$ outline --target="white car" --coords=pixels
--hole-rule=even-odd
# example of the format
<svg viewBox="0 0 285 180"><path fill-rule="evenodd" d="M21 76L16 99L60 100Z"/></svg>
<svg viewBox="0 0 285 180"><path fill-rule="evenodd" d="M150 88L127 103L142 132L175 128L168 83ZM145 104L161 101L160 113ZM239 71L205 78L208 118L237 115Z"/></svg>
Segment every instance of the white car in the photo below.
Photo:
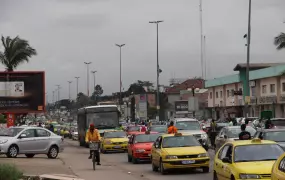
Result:
<svg viewBox="0 0 285 180"><path fill-rule="evenodd" d="M72 138L72 140L78 140L78 131L76 127L71 134Z"/></svg>

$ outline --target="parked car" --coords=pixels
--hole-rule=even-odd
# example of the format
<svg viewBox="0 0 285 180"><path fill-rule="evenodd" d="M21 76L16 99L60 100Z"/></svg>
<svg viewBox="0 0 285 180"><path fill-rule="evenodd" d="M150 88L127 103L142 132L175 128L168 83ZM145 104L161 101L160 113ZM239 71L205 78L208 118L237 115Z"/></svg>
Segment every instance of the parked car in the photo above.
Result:
<svg viewBox="0 0 285 180"><path fill-rule="evenodd" d="M31 158L38 154L46 154L49 158L53 159L57 158L58 154L63 151L64 147L63 146L63 138L46 129L39 127L14 127L8 129L5 134L0 135L0 154L6 154L7 157L11 158L15 158L19 154L25 154L27 158Z"/></svg>
<svg viewBox="0 0 285 180"><path fill-rule="evenodd" d="M252 137L254 138L258 138L264 140L269 140L277 142L277 143L285 149L285 129L258 129L254 136Z"/></svg>

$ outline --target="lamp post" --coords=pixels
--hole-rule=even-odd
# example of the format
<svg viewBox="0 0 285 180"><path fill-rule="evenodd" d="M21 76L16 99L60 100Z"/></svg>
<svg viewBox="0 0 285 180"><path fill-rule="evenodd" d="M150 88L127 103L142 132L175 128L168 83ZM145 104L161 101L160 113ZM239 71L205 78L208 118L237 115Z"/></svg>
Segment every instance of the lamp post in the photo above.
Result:
<svg viewBox="0 0 285 180"><path fill-rule="evenodd" d="M157 98L156 102L157 108L158 119L160 120L160 102L159 93L160 95L159 90L159 74L162 72L159 66L159 50L158 46L159 48L158 34L159 30L158 32L158 24L164 21L152 21L148 23L152 23L156 24L157 28Z"/></svg>
<svg viewBox="0 0 285 180"><path fill-rule="evenodd" d="M122 55L121 50L121 49L124 45L125 47L125 44L114 44L120 48L120 66L119 64L120 72L119 78L120 84L119 88L120 86L119 104L120 108L121 111L121 106L122 92L121 94L122 88L122 76L121 78L122 74L122 69L121 64L122 66L121 55L122 57L121 53Z"/></svg>
<svg viewBox="0 0 285 180"><path fill-rule="evenodd" d="M54 95L55 91L53 91L52 102L53 106L54 104Z"/></svg>
<svg viewBox="0 0 285 180"><path fill-rule="evenodd" d="M76 90L77 94L76 95L76 100L77 98L79 91L78 93L78 88L79 78L81 77L75 77L76 79Z"/></svg>
<svg viewBox="0 0 285 180"><path fill-rule="evenodd" d="M95 83L96 77L96 72L98 71L91 71L92 75L93 74L94 85L93 89L95 93L96 81Z"/></svg>
<svg viewBox="0 0 285 180"><path fill-rule="evenodd" d="M93 62L85 62L83 63L87 65L87 95L89 98L89 65Z"/></svg>
<svg viewBox="0 0 285 180"><path fill-rule="evenodd" d="M200 88L195 88L195 86L192 86L191 89L193 97L194 99L195 97L195 92L200 90L198 89ZM195 119L195 111L193 111L193 116Z"/></svg>
<svg viewBox="0 0 285 180"><path fill-rule="evenodd" d="M58 116L60 120L60 87L61 89L60 85L55 85L59 88L57 88L58 94Z"/></svg>
<svg viewBox="0 0 285 180"><path fill-rule="evenodd" d="M72 81L68 81L69 85L69 101L71 101L71 85Z"/></svg>

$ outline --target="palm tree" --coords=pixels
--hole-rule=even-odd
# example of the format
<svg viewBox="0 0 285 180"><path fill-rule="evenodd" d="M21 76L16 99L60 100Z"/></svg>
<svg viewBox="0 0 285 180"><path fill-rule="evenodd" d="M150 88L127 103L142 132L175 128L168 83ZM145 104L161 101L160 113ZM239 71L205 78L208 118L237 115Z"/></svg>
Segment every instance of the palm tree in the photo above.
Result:
<svg viewBox="0 0 285 180"><path fill-rule="evenodd" d="M0 62L5 66L7 71L12 71L18 67L18 66L24 62L28 62L30 57L31 58L33 55L37 55L37 54L36 50L31 47L28 42L29 41L19 38L18 36L12 39L8 36L6 38L2 36L1 40L4 47L4 51L2 53L0 50Z"/></svg>
<svg viewBox="0 0 285 180"><path fill-rule="evenodd" d="M277 50L285 49L285 33L281 33L276 37L274 39L274 43L277 47Z"/></svg>

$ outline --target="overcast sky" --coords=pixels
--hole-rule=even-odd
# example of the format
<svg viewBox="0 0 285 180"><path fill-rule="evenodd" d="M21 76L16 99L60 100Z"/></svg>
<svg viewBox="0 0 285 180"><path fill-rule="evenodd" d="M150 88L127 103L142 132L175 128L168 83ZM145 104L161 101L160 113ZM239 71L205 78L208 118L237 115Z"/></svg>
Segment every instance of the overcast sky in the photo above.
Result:
<svg viewBox="0 0 285 180"><path fill-rule="evenodd" d="M56 89L55 85L59 83L62 87L61 92L61 98L68 98L68 85L67 81L72 80L72 96L75 97L76 91L75 76L80 76L79 91L86 93L86 67L83 61L91 61L90 70L97 70L96 83L102 85L105 95L119 90L119 49L114 43L126 43L122 50L122 71L123 85L126 90L131 82L138 80L156 81L156 26L147 22L154 20L165 20L159 26L159 46L160 66L163 71L161 75L161 83L167 85L170 77L183 78L201 76L200 53L199 0L0 0L0 33L5 36L14 36L18 35L22 38L29 40L30 44L38 51L38 55L32 58L28 64L21 65L17 70L44 70L46 74L46 90L49 95L49 102L52 98L52 91ZM246 51L244 35L247 31L248 0L203 0L203 16L204 32L206 39L207 77L211 78L231 74L235 64L246 62ZM252 8L252 47L251 62L284 62L285 51L276 51L273 42L273 38L282 31L285 32L285 12L285 0L253 0ZM93 85L93 78L91 74L90 79L90 90Z"/></svg>

